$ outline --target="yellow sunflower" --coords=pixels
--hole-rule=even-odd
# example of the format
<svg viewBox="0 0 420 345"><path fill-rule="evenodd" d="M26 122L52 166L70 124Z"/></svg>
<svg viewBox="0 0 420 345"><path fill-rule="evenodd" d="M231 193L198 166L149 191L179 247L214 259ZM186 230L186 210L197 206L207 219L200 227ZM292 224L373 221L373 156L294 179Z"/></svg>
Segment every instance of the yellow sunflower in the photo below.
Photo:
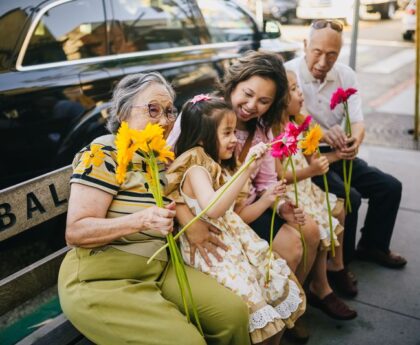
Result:
<svg viewBox="0 0 420 345"><path fill-rule="evenodd" d="M158 160L166 164L167 162L168 164L168 160L174 160L174 152L171 151L169 146L165 146L162 150L159 151L159 155L157 157Z"/></svg>
<svg viewBox="0 0 420 345"><path fill-rule="evenodd" d="M102 164L105 156L105 154L101 149L103 145L97 144L93 144L90 146L90 150L86 151L83 153L82 160L84 164L84 166L88 167L92 164L98 167Z"/></svg>
<svg viewBox="0 0 420 345"><path fill-rule="evenodd" d="M115 143L117 150L117 161L116 178L118 183L123 183L126 173L128 164L132 159L135 150L133 146L132 133L129 127L127 122L123 121L120 127L116 136Z"/></svg>
<svg viewBox="0 0 420 345"><path fill-rule="evenodd" d="M307 133L304 139L300 141L299 146L303 151L304 155L310 155L314 153L317 149L318 148L320 139L322 138L323 134L321 127L317 124L311 128Z"/></svg>
<svg viewBox="0 0 420 345"><path fill-rule="evenodd" d="M160 125L148 123L144 129L135 134L136 145L141 151L146 152L152 150L158 152L158 150L165 146L165 142L163 136L164 129ZM162 139L164 143L162 146Z"/></svg>

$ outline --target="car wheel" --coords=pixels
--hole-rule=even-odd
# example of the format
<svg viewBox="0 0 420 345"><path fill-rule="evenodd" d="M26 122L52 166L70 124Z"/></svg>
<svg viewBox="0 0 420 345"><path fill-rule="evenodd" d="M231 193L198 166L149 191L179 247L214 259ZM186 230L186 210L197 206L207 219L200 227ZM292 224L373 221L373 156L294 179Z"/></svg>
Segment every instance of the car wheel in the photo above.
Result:
<svg viewBox="0 0 420 345"><path fill-rule="evenodd" d="M396 6L394 2L389 2L391 3L384 4L380 12L381 19L393 19L395 16L396 10Z"/></svg>
<svg viewBox="0 0 420 345"><path fill-rule="evenodd" d="M404 40L408 40L406 41L412 40L413 36L413 32L409 31L405 31L407 32L404 32L402 36Z"/></svg>

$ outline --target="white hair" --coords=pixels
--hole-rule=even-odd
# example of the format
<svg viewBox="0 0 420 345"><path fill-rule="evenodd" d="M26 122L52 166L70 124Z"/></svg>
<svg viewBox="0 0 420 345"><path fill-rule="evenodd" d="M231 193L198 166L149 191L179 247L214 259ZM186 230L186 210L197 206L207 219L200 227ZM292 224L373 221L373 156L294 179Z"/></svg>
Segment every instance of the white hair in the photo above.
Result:
<svg viewBox="0 0 420 345"><path fill-rule="evenodd" d="M149 73L140 73L126 76L119 82L114 90L111 102L110 115L107 120L107 128L111 133L115 134L120 126L121 122L129 116L133 102L137 94L152 84L159 84L164 86L167 90L172 98L173 100L175 97L175 93L172 87L164 77L159 72L151 72Z"/></svg>

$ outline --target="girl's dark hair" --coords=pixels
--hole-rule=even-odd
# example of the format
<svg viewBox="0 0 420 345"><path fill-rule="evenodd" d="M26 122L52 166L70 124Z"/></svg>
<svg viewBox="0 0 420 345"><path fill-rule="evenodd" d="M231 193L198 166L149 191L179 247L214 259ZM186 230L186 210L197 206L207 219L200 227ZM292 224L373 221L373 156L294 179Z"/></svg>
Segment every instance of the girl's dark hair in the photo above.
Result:
<svg viewBox="0 0 420 345"><path fill-rule="evenodd" d="M178 156L190 149L199 146L203 147L204 150L214 161L219 162L219 145L217 135L217 129L224 116L227 112L233 112L231 108L227 102L219 98L211 97L211 100L205 100L194 103L187 101L183 106L180 126L181 132L179 137L174 147L175 155ZM236 168L236 160L234 154L230 159L222 161L221 165L225 168L233 170Z"/></svg>
<svg viewBox="0 0 420 345"><path fill-rule="evenodd" d="M249 51L235 63L231 65L226 73L222 84L218 85L220 90L226 100L230 101L232 92L236 88L238 84L251 78L257 76L272 80L276 86L276 92L274 101L266 113L262 116L260 121L257 119L252 119L245 124L249 132L253 133L258 125L262 126L267 131L281 114L287 103L288 91L288 85L287 76L284 67L282 58L278 54L267 52L257 51Z"/></svg>

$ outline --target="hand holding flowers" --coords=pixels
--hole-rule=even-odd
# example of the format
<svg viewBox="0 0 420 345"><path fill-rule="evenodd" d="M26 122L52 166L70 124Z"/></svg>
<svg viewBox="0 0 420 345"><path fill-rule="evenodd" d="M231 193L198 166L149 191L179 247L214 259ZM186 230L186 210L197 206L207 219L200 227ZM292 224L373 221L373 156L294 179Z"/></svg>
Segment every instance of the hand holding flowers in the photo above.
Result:
<svg viewBox="0 0 420 345"><path fill-rule="evenodd" d="M174 223L173 220L175 216L175 203L173 202L164 207L152 206L140 212L134 213L132 215L135 219L141 213L141 218L137 221L138 223L142 222L142 225L146 228L150 230L160 232L165 236L172 232Z"/></svg>
<svg viewBox="0 0 420 345"><path fill-rule="evenodd" d="M309 167L311 174L311 176L318 176L323 175L327 173L329 169L329 164L328 160L325 156L313 155L309 158Z"/></svg>
<svg viewBox="0 0 420 345"><path fill-rule="evenodd" d="M252 161L249 166L250 173L251 172L253 172L257 170L260 166L262 162L262 157L263 157L265 153L269 148L265 143L261 142L261 143L257 144L250 148L250 149L245 160L245 162L249 162L252 158Z"/></svg>
<svg viewBox="0 0 420 345"><path fill-rule="evenodd" d="M269 208L270 207L274 204L274 203L278 197L284 196L286 192L286 180L281 180L283 181L278 181L277 183L272 185L265 190L261 195L259 199L265 201Z"/></svg>

